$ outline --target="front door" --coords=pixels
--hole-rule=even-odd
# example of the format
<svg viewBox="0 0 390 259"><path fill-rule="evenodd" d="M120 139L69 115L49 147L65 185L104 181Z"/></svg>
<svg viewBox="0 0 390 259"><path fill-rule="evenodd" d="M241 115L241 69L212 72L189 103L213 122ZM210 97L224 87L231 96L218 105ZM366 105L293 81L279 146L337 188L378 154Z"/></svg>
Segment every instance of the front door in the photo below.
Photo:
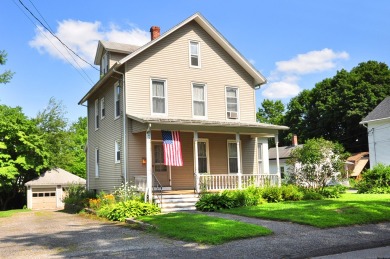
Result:
<svg viewBox="0 0 390 259"><path fill-rule="evenodd" d="M169 170L170 170L169 166L164 165L164 156L163 143L161 142L153 142L153 150L152 152L153 156L152 160L153 162L152 167L153 165L153 172L156 177L161 185L163 186L161 187L171 187ZM156 186L155 183L154 186Z"/></svg>

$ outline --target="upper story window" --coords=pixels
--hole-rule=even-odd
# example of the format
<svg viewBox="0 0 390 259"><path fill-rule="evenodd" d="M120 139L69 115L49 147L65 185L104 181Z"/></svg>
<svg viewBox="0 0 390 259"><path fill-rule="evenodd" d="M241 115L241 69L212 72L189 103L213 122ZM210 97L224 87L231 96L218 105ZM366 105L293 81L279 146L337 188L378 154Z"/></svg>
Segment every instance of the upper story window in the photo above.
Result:
<svg viewBox="0 0 390 259"><path fill-rule="evenodd" d="M199 42L194 41L190 41L189 45L190 53L190 66L193 67L199 67L201 66L200 57L200 46Z"/></svg>
<svg viewBox="0 0 390 259"><path fill-rule="evenodd" d="M114 113L115 119L119 118L120 114L120 99L121 89L118 83L116 85L115 83L114 92L115 110L114 108L115 112L115 115Z"/></svg>
<svg viewBox="0 0 390 259"><path fill-rule="evenodd" d="M102 99L101 97L100 106L101 119L104 119L105 115L105 105L104 96Z"/></svg>
<svg viewBox="0 0 390 259"><path fill-rule="evenodd" d="M206 85L204 84L193 83L192 86L192 90L193 110L193 116L196 117L206 117L207 105L207 100Z"/></svg>
<svg viewBox="0 0 390 259"><path fill-rule="evenodd" d="M120 163L120 152L121 146L120 148L120 143L119 141L115 141L115 163Z"/></svg>
<svg viewBox="0 0 390 259"><path fill-rule="evenodd" d="M99 129L99 101L97 98L95 101L95 130Z"/></svg>
<svg viewBox="0 0 390 259"><path fill-rule="evenodd" d="M152 79L151 84L151 98L152 114L166 115L167 113L167 92L166 81L164 80L160 80Z"/></svg>
<svg viewBox="0 0 390 259"><path fill-rule="evenodd" d="M103 56L102 55L101 68L101 75L105 75L108 72L109 68L108 52L105 52Z"/></svg>
<svg viewBox="0 0 390 259"><path fill-rule="evenodd" d="M226 87L226 106L227 118L230 119L238 119L239 117L239 97L238 88L234 87Z"/></svg>

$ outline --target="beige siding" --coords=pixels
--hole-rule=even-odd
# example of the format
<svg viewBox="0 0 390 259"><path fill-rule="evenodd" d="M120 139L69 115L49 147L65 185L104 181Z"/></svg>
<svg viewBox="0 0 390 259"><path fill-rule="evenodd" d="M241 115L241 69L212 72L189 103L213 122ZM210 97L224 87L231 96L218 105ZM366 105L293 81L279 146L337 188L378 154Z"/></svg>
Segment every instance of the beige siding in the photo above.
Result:
<svg viewBox="0 0 390 259"><path fill-rule="evenodd" d="M89 127L88 131L89 163L89 189L96 189L99 191L112 191L114 187L120 186L122 179L122 173L121 163L115 164L115 139L121 142L121 118L117 119L114 119L114 80L111 80L88 100L88 123ZM105 118L101 120L99 107L99 118L100 122L99 129L95 131L95 100L99 98L99 106L102 96L105 100ZM99 177L95 178L95 149L98 148L100 157L99 166Z"/></svg>
<svg viewBox="0 0 390 259"><path fill-rule="evenodd" d="M252 138L249 136L244 135L240 137L242 145L242 173L245 174L251 174L256 173L258 172L257 165L257 145L256 138Z"/></svg>
<svg viewBox="0 0 390 259"><path fill-rule="evenodd" d="M151 116L150 101L150 78L167 79L168 117L192 119L192 95L191 82L207 83L207 103L209 120L226 120L225 86L234 86L239 88L240 103L240 121L255 122L255 107L253 83L253 78L236 62L194 21L178 30L126 63L127 109L127 114ZM200 41L201 69L189 67L189 40Z"/></svg>
<svg viewBox="0 0 390 259"><path fill-rule="evenodd" d="M128 54L121 53L109 52L110 53L109 58L109 67L111 68L115 63L128 55Z"/></svg>

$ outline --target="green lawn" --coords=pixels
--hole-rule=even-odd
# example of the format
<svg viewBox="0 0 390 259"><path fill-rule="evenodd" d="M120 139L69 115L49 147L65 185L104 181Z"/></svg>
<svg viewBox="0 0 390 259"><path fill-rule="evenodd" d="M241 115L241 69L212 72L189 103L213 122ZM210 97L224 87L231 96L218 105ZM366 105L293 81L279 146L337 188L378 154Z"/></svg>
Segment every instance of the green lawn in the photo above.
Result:
<svg viewBox="0 0 390 259"><path fill-rule="evenodd" d="M10 210L4 211L0 211L0 218L3 217L9 217L16 213L31 211L28 209L17 209L15 210Z"/></svg>
<svg viewBox="0 0 390 259"><path fill-rule="evenodd" d="M276 220L287 221L310 225L321 228L325 228L343 226L357 224L362 224L375 223L385 221L390 221L390 195L386 194L356 194L348 193L337 199L330 199L310 201L287 202L262 204L257 206L237 208L228 210L222 210L223 213L233 214L251 217Z"/></svg>
<svg viewBox="0 0 390 259"><path fill-rule="evenodd" d="M168 214L162 214L154 216L148 216L142 217L139 219L157 227L156 229L152 230L163 236L180 240L214 245L223 243L234 240L262 236L272 234L272 231L266 228L256 225L244 223L236 221L213 217L199 214L185 213L172 213Z"/></svg>

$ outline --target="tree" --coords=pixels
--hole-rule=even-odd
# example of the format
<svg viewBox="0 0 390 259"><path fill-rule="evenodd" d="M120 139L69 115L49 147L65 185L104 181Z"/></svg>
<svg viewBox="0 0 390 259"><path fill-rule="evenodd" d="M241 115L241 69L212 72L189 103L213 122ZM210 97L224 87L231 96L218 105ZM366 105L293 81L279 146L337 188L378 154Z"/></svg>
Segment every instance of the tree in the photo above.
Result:
<svg viewBox="0 0 390 259"><path fill-rule="evenodd" d="M40 135L33 122L24 115L20 107L12 108L4 105L0 105L0 209L3 210L9 208L9 203L19 196L24 197L25 188L24 185L27 181L34 179L47 169L47 154L45 149L46 145L43 139Z"/></svg>
<svg viewBox="0 0 390 259"><path fill-rule="evenodd" d="M268 99L264 99L261 105L263 107L259 107L256 116L258 121L262 123L267 123L277 125L282 125L284 120L284 116L285 108L283 103L279 100L273 101Z"/></svg>
<svg viewBox="0 0 390 259"><path fill-rule="evenodd" d="M48 162L50 168L55 168L59 167L65 169L71 165L72 160L70 150L71 141L70 138L70 134L67 130L68 123L65 117L66 110L61 101L57 101L52 97L49 101L48 105L43 111L39 112L34 120L33 120L41 133L44 140L46 144L48 153L49 153Z"/></svg>
<svg viewBox="0 0 390 259"><path fill-rule="evenodd" d="M303 146L295 148L291 153L291 159L289 159L287 163L293 168L289 173L290 181L298 185L308 188L319 189L319 188L323 189L326 185L328 181L335 177L338 172L343 169L343 162L345 157L344 148L339 144L319 138L320 139L313 139L307 140Z"/></svg>
<svg viewBox="0 0 390 259"><path fill-rule="evenodd" d="M312 138L323 138L328 140L340 142L349 152L368 151L367 134L366 129L358 123L381 102L385 97L390 95L390 69L386 64L374 61L369 61L360 64L349 72L345 70L338 71L336 75L332 78L325 79L317 84L312 90L305 90L296 97L291 99L287 107L287 111L285 117L285 124L290 127L291 131L299 136L301 140L306 140Z"/></svg>
<svg viewBox="0 0 390 259"><path fill-rule="evenodd" d="M78 120L71 125L69 130L70 136L70 154L71 160L70 165L64 168L64 169L77 175L83 178L86 178L86 157L85 150L87 139L87 117L79 117Z"/></svg>
<svg viewBox="0 0 390 259"><path fill-rule="evenodd" d="M14 74L14 73L9 70L7 70L1 74L0 75L0 84L4 84L9 83L12 78ZM0 65L5 65L7 60L7 53L3 50L1 51L0 52Z"/></svg>

